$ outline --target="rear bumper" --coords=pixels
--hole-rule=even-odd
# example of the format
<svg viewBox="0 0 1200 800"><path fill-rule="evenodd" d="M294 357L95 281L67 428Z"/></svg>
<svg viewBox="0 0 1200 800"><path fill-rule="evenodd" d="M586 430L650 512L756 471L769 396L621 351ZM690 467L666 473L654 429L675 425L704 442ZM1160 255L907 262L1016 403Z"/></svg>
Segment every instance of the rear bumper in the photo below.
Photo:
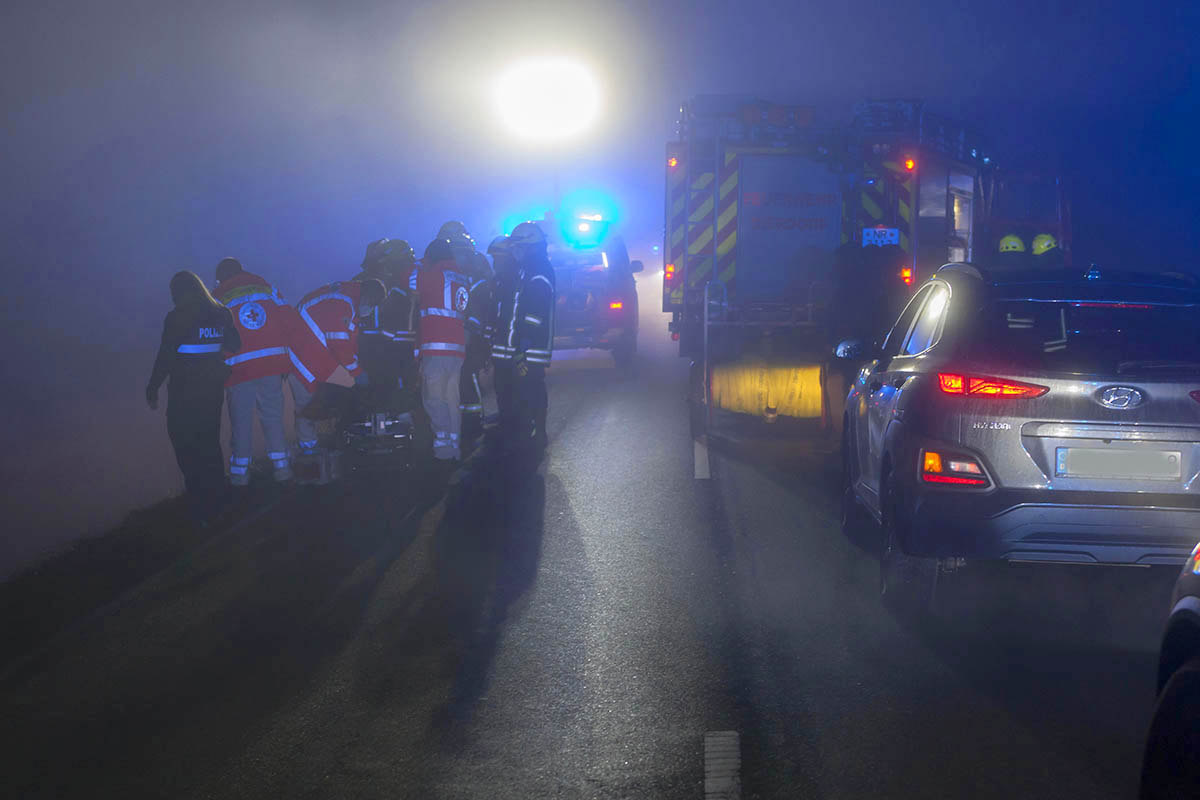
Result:
<svg viewBox="0 0 1200 800"><path fill-rule="evenodd" d="M1182 566L1200 537L1200 503L1197 498L1162 495L1117 495L1079 492L998 490L987 494L922 491L914 505L912 526L906 548L912 555L996 560Z"/></svg>
<svg viewBox="0 0 1200 800"><path fill-rule="evenodd" d="M598 326L594 328L587 328L575 329L564 332L560 331L554 338L554 349L611 349L620 345L636 335L636 329L629 327L604 327Z"/></svg>

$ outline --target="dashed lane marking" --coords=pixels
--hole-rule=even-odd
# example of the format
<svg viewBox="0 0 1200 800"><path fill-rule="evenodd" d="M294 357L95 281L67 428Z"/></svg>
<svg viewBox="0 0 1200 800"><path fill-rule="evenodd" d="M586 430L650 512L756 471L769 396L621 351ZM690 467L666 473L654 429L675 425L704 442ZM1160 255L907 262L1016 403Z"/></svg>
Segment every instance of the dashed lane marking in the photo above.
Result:
<svg viewBox="0 0 1200 800"><path fill-rule="evenodd" d="M711 478L709 463L708 450L706 443L700 439L694 439L694 469L695 479L700 480L706 480Z"/></svg>
<svg viewBox="0 0 1200 800"><path fill-rule="evenodd" d="M739 800L741 788L740 779L740 739L738 731L713 731L705 734L704 741L705 800Z"/></svg>

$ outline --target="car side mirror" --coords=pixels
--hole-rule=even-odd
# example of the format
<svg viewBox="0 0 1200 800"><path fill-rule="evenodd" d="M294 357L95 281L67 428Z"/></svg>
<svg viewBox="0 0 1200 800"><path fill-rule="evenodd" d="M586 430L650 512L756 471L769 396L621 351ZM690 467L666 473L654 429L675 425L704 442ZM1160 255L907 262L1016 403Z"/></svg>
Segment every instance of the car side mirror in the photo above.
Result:
<svg viewBox="0 0 1200 800"><path fill-rule="evenodd" d="M638 273L643 271L644 267L642 260L634 260L630 262L630 271L633 273Z"/></svg>
<svg viewBox="0 0 1200 800"><path fill-rule="evenodd" d="M839 343L835 349L834 353L836 358L843 360L860 360L864 359L869 348L863 341L856 339L848 339Z"/></svg>

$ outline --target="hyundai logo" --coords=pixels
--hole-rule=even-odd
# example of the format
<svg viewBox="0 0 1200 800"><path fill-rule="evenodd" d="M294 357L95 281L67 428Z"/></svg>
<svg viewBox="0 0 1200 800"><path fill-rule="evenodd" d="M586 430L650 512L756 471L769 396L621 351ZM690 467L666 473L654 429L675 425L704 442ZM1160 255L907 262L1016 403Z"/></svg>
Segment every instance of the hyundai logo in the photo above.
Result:
<svg viewBox="0 0 1200 800"><path fill-rule="evenodd" d="M1098 401L1105 407L1121 410L1133 408L1142 404L1144 398L1142 393L1135 388L1122 386L1114 386L1103 389L1099 394Z"/></svg>

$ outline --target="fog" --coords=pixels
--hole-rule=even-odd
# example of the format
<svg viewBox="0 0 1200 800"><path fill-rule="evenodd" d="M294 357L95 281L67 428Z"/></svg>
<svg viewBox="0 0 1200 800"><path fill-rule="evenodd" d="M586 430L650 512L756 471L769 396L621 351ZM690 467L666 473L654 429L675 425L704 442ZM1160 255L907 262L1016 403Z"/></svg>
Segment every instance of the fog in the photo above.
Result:
<svg viewBox="0 0 1200 800"><path fill-rule="evenodd" d="M772 100L844 107L865 97L918 97L993 134L998 151L1059 160L1074 184L1077 253L1103 263L1166 260L1190 270L1194 261L1197 161L1191 139L1197 122L1195 7L1147 4L1134 12L1119 4L1078 11L1065 4L968 2L495 4L151 3L7 3L0 17L5 146L0 154L0 233L6 246L4 418L1 467L8 532L0 549L0 576L79 536L102 531L129 510L177 492L180 484L161 413L149 412L142 398L175 270L190 267L211 284L215 262L229 254L274 282L291 301L322 283L352 274L368 240L398 235L422 250L441 222L457 217L483 242L513 213L548 204L555 188L591 187L613 196L626 235L648 263L643 283L658 271L648 247L662 235L661 158L680 101L696 93L744 92ZM488 92L496 71L519 56L546 53L570 55L596 70L604 96L600 121L585 135L555 148L529 146L501 130Z"/></svg>

